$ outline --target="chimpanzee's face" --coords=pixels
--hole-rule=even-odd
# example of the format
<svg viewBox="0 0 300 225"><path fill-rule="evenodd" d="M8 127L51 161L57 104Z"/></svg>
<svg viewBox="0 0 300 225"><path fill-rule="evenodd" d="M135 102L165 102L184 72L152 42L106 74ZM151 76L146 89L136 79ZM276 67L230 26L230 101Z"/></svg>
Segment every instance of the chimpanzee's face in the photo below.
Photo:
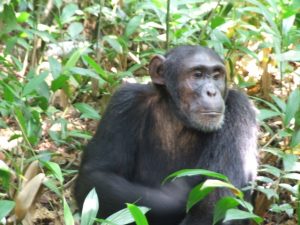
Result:
<svg viewBox="0 0 300 225"><path fill-rule="evenodd" d="M181 112L181 113L189 123L189 125L199 130L209 132L221 128L224 119L225 105L224 99L226 94L226 71L224 65L220 60L220 59L206 51L197 51L196 53L184 58L181 64L182 66L177 80L178 84L177 88L179 99L177 102L177 106Z"/></svg>

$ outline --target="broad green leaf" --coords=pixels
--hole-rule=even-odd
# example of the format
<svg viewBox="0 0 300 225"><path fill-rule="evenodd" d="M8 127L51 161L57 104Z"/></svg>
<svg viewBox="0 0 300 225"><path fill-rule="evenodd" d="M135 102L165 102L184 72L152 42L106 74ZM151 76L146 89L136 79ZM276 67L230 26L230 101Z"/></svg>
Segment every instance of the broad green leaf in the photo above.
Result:
<svg viewBox="0 0 300 225"><path fill-rule="evenodd" d="M82 24L83 23L76 22L74 22L70 24L67 31L68 31L68 33L72 39L74 39L82 32L84 28Z"/></svg>
<svg viewBox="0 0 300 225"><path fill-rule="evenodd" d="M279 204L272 204L269 210L272 212L279 213L285 212L290 218L293 217L294 211L293 207L289 204L285 203L286 204L277 205Z"/></svg>
<svg viewBox="0 0 300 225"><path fill-rule="evenodd" d="M81 217L81 225L93 225L93 224L98 212L99 206L98 197L95 188L93 188L88 194L84 202Z"/></svg>
<svg viewBox="0 0 300 225"><path fill-rule="evenodd" d="M57 196L62 197L62 196L61 192L57 186L54 181L48 178L43 182L43 186L44 184L48 189L49 187L49 190L53 191Z"/></svg>
<svg viewBox="0 0 300 225"><path fill-rule="evenodd" d="M259 181L265 183L273 183L274 182L271 178L264 176L257 176L256 179L256 181Z"/></svg>
<svg viewBox="0 0 300 225"><path fill-rule="evenodd" d="M276 96L271 94L272 95L270 95L273 100L279 108L280 108L281 112L285 112L286 110L286 103L281 99Z"/></svg>
<svg viewBox="0 0 300 225"><path fill-rule="evenodd" d="M109 36L105 36L104 35L103 40L108 42L108 43L116 52L120 54L123 53L123 49L116 36L110 35Z"/></svg>
<svg viewBox="0 0 300 225"><path fill-rule="evenodd" d="M75 102L74 107L77 109L82 113L82 117L86 118L95 119L97 120L100 119L100 116L96 110L87 104L85 103L76 103Z"/></svg>
<svg viewBox="0 0 300 225"><path fill-rule="evenodd" d="M134 222L135 221L133 216L127 207L113 214L104 220L107 221L108 221L114 224L129 224ZM139 205L139 208L142 212L143 214L147 213L150 209L145 207L140 207ZM109 223L102 223L102 225L109 225Z"/></svg>
<svg viewBox="0 0 300 225"><path fill-rule="evenodd" d="M300 61L300 51L298 50L290 50L281 54L277 54L276 56L277 60L282 61Z"/></svg>
<svg viewBox="0 0 300 225"><path fill-rule="evenodd" d="M43 161L45 162L42 162L45 167L51 171L55 178L59 180L61 183L62 184L64 179L59 165L56 163L48 161Z"/></svg>
<svg viewBox="0 0 300 225"><path fill-rule="evenodd" d="M271 200L273 198L278 199L279 197L275 190L273 189L265 188L267 187L258 186L256 189L261 192L265 194L268 200Z"/></svg>
<svg viewBox="0 0 300 225"><path fill-rule="evenodd" d="M84 55L82 58L97 72L95 73L98 73L102 79L108 82L110 82L110 80L106 71L97 63L90 57L88 55Z"/></svg>
<svg viewBox="0 0 300 225"><path fill-rule="evenodd" d="M283 35L288 35L288 33L291 29L294 23L296 17L294 16L296 15L291 15L293 16L290 16L286 18L285 17L282 21L282 29Z"/></svg>
<svg viewBox="0 0 300 225"><path fill-rule="evenodd" d="M70 76L66 75L60 75L59 77L52 81L51 85L51 89L52 91L56 91L61 88L65 86L67 82L70 78Z"/></svg>
<svg viewBox="0 0 300 225"><path fill-rule="evenodd" d="M235 198L228 196L220 199L216 204L214 210L213 224L215 224L220 221L224 218L227 210L233 208L237 207L239 204L239 203Z"/></svg>
<svg viewBox="0 0 300 225"><path fill-rule="evenodd" d="M211 177L220 179L226 181L228 181L228 179L225 175L215 172L203 169L184 169L175 172L171 174L167 177L164 179L163 183L168 182L166 181L174 180L177 178L183 177L186 176L195 176L199 175Z"/></svg>
<svg viewBox="0 0 300 225"><path fill-rule="evenodd" d="M74 225L75 223L74 224L74 219L72 215L72 213L68 204L65 198L63 198L63 203L64 213L64 217L65 225Z"/></svg>
<svg viewBox="0 0 300 225"><path fill-rule="evenodd" d="M299 181L300 181L300 174L298 173L290 173L283 175L283 178L296 180Z"/></svg>
<svg viewBox="0 0 300 225"><path fill-rule="evenodd" d="M57 79L59 76L62 70L62 66L61 66L60 62L59 62L54 58L50 56L48 59L50 66L50 68L53 79Z"/></svg>
<svg viewBox="0 0 300 225"><path fill-rule="evenodd" d="M25 96L33 92L34 91L36 91L39 86L40 88L40 86L45 80L49 73L48 71L45 71L43 72L38 76L30 79L29 81L25 86L22 93L23 95L24 96Z"/></svg>
<svg viewBox="0 0 300 225"><path fill-rule="evenodd" d="M281 170L273 166L265 164L266 165L262 165L262 168L258 170L261 172L265 172L269 173L278 178L278 176L279 178L281 174Z"/></svg>
<svg viewBox="0 0 300 225"><path fill-rule="evenodd" d="M238 220L249 219L253 220L259 224L263 222L263 219L260 217L252 213L243 211L238 209L230 209L226 211L225 219L223 221L224 223L233 220Z"/></svg>
<svg viewBox="0 0 300 225"><path fill-rule="evenodd" d="M80 57L85 50L85 48L80 48L82 49L79 49L74 52L73 53L65 65L63 69L63 73L68 72L71 68L75 67L76 64L80 58Z"/></svg>
<svg viewBox="0 0 300 225"><path fill-rule="evenodd" d="M286 112L284 122L285 125L287 126L292 119L295 115L296 113L300 108L300 89L296 89L289 95L286 108Z"/></svg>
<svg viewBox="0 0 300 225"><path fill-rule="evenodd" d="M61 23L64 24L73 20L73 17L77 10L78 10L78 6L76 4L70 3L72 4L68 4L63 8L62 13L60 19Z"/></svg>
<svg viewBox="0 0 300 225"><path fill-rule="evenodd" d="M233 194L237 196L242 197L243 195L243 193L231 184L223 181L209 179L204 182L200 184L193 188L191 192L189 194L187 206L187 210L190 210L196 203L200 201L216 188L226 188L230 189Z"/></svg>
<svg viewBox="0 0 300 225"><path fill-rule="evenodd" d="M27 138L27 132L26 121L22 111L19 107L15 106L14 109L15 116L19 126L21 130L24 137Z"/></svg>
<svg viewBox="0 0 300 225"><path fill-rule="evenodd" d="M73 130L69 132L69 134L68 132L69 136L73 137L82 138L88 140L92 138L92 135L88 133L78 130Z"/></svg>
<svg viewBox="0 0 300 225"><path fill-rule="evenodd" d="M75 74L79 74L79 75L93 78L98 79L99 79L99 77L96 73L95 74L92 70L78 67L74 67L70 69L71 72Z"/></svg>
<svg viewBox="0 0 300 225"><path fill-rule="evenodd" d="M290 143L291 147L296 147L300 145L300 129L296 130L293 132L291 143L291 145Z"/></svg>
<svg viewBox="0 0 300 225"><path fill-rule="evenodd" d="M281 116L281 113L274 111L266 109L262 109L258 110L260 111L258 115L258 117L257 115L259 121L264 121L264 120L272 118L277 116Z"/></svg>
<svg viewBox="0 0 300 225"><path fill-rule="evenodd" d="M19 12L21 13L16 13L17 17L17 22L19 23L23 23L27 22L28 18L29 20L30 14L27 12Z"/></svg>
<svg viewBox="0 0 300 225"><path fill-rule="evenodd" d="M10 213L15 206L15 202L7 200L0 200L0 221Z"/></svg>
<svg viewBox="0 0 300 225"><path fill-rule="evenodd" d="M298 190L296 189L298 189L298 185L293 186L289 184L285 183L280 183L279 186L284 189L290 192L291 193L296 196L298 194Z"/></svg>
<svg viewBox="0 0 300 225"><path fill-rule="evenodd" d="M136 30L139 26L143 17L144 16L139 15L134 17L128 22L128 23L125 30L125 36L130 37Z"/></svg>
<svg viewBox="0 0 300 225"><path fill-rule="evenodd" d="M188 197L187 208L187 212L197 203L207 196L210 193L215 189L213 188L202 188L203 184L203 183L200 184L195 186L190 192Z"/></svg>
<svg viewBox="0 0 300 225"><path fill-rule="evenodd" d="M300 172L300 163L298 161L299 157L295 155L291 154L285 154L282 159L283 161L284 172L285 171L287 172L292 171L296 171Z"/></svg>
<svg viewBox="0 0 300 225"><path fill-rule="evenodd" d="M141 210L136 206L132 204L127 204L126 203L127 207L134 218L136 225L148 225L148 222L145 216Z"/></svg>
<svg viewBox="0 0 300 225"><path fill-rule="evenodd" d="M214 29L219 26L225 23L225 21L224 17L219 16L217 15L216 17L215 15L211 21L211 28Z"/></svg>

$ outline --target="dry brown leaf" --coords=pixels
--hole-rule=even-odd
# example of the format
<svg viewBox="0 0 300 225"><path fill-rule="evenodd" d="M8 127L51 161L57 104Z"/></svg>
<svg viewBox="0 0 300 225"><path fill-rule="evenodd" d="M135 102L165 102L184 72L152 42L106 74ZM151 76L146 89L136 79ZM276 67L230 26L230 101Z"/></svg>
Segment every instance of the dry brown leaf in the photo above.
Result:
<svg viewBox="0 0 300 225"><path fill-rule="evenodd" d="M18 221L22 220L26 215L29 210L33 204L35 199L38 194L43 182L44 182L45 178L45 174L44 173L40 173L34 177L26 183L22 189L18 194L15 201L16 203L15 211L15 215Z"/></svg>
<svg viewBox="0 0 300 225"><path fill-rule="evenodd" d="M39 173L41 172L39 164L39 161L35 160L37 161L34 161L30 164L26 170L25 175L24 173L24 178L25 178L23 183L22 184L22 189L28 182L29 181Z"/></svg>

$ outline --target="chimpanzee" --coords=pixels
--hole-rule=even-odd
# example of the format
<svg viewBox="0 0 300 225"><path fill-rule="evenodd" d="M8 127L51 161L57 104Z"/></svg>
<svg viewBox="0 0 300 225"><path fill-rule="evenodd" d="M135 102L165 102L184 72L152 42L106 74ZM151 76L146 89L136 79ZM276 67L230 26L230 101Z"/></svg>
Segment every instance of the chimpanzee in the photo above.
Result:
<svg viewBox="0 0 300 225"><path fill-rule="evenodd" d="M152 58L149 65L149 72L153 84L127 84L120 88L113 96L104 114L96 133L85 149L75 191L77 202L81 208L88 191L95 187L99 197L100 211L98 216L104 218L117 211L126 207L124 203L133 203L151 208L146 215L150 225L212 225L213 211L214 205L219 198L227 194L225 190L216 190L186 213L185 208L188 194L192 187L203 179L195 180L181 179L162 185L163 179L173 172L186 168L202 168L222 173L228 176L232 183L238 188L242 188L255 178L257 166L257 128L255 112L247 97L239 91L227 89L226 80L226 72L223 60L211 49L200 46L180 46L171 50L164 56L159 55ZM240 224L246 224L242 220Z"/></svg>

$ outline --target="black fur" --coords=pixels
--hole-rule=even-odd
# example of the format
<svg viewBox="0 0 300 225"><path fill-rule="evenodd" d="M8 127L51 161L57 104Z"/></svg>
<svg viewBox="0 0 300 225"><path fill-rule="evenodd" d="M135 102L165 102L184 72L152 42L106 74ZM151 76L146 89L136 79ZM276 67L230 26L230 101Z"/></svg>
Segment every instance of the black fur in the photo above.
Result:
<svg viewBox="0 0 300 225"><path fill-rule="evenodd" d="M226 107L224 123L221 129L213 132L203 132L184 125L180 120L169 103L170 99L168 93L153 85L132 84L123 86L114 94L95 135L86 148L84 152L78 178L75 189L75 195L80 208L88 192L95 186L99 198L100 206L99 217L104 218L117 211L126 207L124 203L133 203L151 208L147 215L150 225L208 225L212 223L213 206L219 197L229 194L223 190L216 190L192 209L188 214L184 213L188 193L196 182L182 179L161 186L162 180L171 173L184 168L202 168L222 173L228 176L233 184L239 188L244 187L255 178L257 162L256 157L256 135L257 129L254 109L244 94L234 90L229 90L225 102Z"/></svg>

